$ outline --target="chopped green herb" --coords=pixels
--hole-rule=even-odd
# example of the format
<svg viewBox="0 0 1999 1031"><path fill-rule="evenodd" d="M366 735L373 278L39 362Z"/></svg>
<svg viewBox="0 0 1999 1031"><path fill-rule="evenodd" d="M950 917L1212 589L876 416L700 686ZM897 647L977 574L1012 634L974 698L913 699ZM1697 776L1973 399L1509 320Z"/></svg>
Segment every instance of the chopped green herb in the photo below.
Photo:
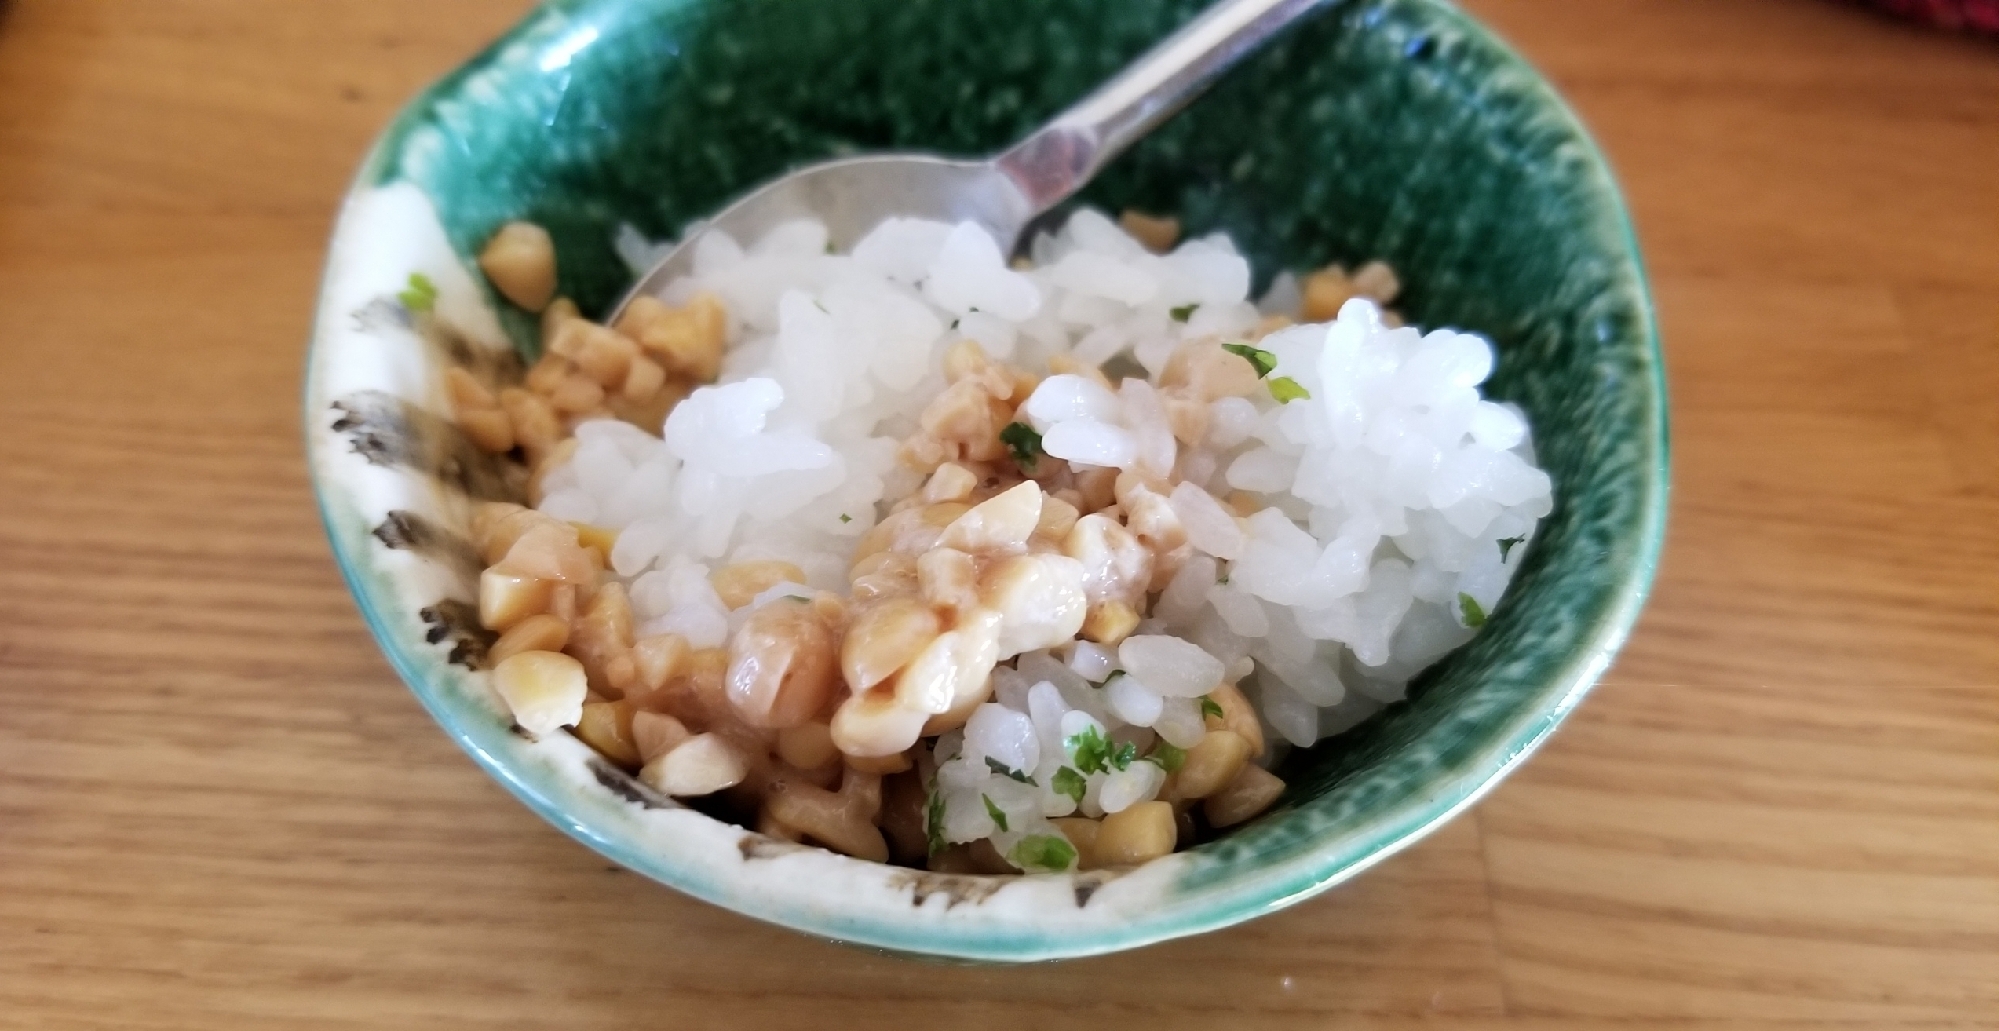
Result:
<svg viewBox="0 0 1999 1031"><path fill-rule="evenodd" d="M824 246L824 253L829 255L835 253L835 248L833 242L829 239Z"/></svg>
<svg viewBox="0 0 1999 1031"><path fill-rule="evenodd" d="M1169 315L1174 321L1184 323L1188 321L1200 304L1196 303L1170 308Z"/></svg>
<svg viewBox="0 0 1999 1031"><path fill-rule="evenodd" d="M1032 472L1043 452L1041 435L1025 422L1012 422L1000 431L999 438L1009 449L1017 463L1027 472Z"/></svg>
<svg viewBox="0 0 1999 1031"><path fill-rule="evenodd" d="M1093 725L1066 740L1065 744L1075 763L1076 768L1084 773L1099 773L1108 772L1112 746L1099 728Z"/></svg>
<svg viewBox="0 0 1999 1031"><path fill-rule="evenodd" d="M1223 345L1224 350L1237 355L1249 361L1259 378L1267 377L1277 364L1276 356L1271 352L1257 348L1247 343L1231 343Z"/></svg>
<svg viewBox="0 0 1999 1031"><path fill-rule="evenodd" d="M1008 861L1025 872L1037 872L1056 873L1068 871L1078 857L1075 848L1067 839L1059 835L1031 835L1021 839L1007 855Z"/></svg>
<svg viewBox="0 0 1999 1031"><path fill-rule="evenodd" d="M1168 773L1178 772L1184 764L1187 752L1163 740L1157 742L1146 758Z"/></svg>
<svg viewBox="0 0 1999 1031"><path fill-rule="evenodd" d="M1288 403L1295 400L1309 400L1311 396L1307 389L1290 377L1278 377L1268 381L1270 393L1279 403Z"/></svg>
<svg viewBox="0 0 1999 1031"><path fill-rule="evenodd" d="M1069 739L1068 745L1075 758L1076 766L1085 773L1101 773L1125 769L1138 758L1136 745L1129 742L1119 745L1113 743L1097 728L1093 726Z"/></svg>
<svg viewBox="0 0 1999 1031"><path fill-rule="evenodd" d="M811 599L807 597L795 595L785 595L786 600L799 603L809 603Z"/></svg>
<svg viewBox="0 0 1999 1031"><path fill-rule="evenodd" d="M1203 716L1212 716L1216 718L1225 718L1225 713L1221 706L1210 695L1201 695L1200 700L1200 710Z"/></svg>
<svg viewBox="0 0 1999 1031"><path fill-rule="evenodd" d="M1069 796L1079 806L1085 794L1087 786L1085 778L1074 769L1063 765L1051 779L1051 786L1056 793Z"/></svg>
<svg viewBox="0 0 1999 1031"><path fill-rule="evenodd" d="M397 297L406 309L414 313L428 312L432 310L439 293L432 279L421 273L413 273L409 276L407 288L398 293Z"/></svg>
<svg viewBox="0 0 1999 1031"><path fill-rule="evenodd" d="M1497 544L1501 553L1502 563L1507 561L1513 548L1525 542L1526 536L1517 536L1498 540Z"/></svg>
<svg viewBox="0 0 1999 1031"><path fill-rule="evenodd" d="M1216 581L1217 585L1228 585L1230 582L1230 577L1227 573L1223 573L1218 576Z"/></svg>
<svg viewBox="0 0 1999 1031"><path fill-rule="evenodd" d="M1035 786L1036 782L1031 776L1013 769L996 759L989 756L984 759L990 770L1015 781Z"/></svg>
<svg viewBox="0 0 1999 1031"><path fill-rule="evenodd" d="M954 330L958 328L961 320L954 318L950 324L949 328Z"/></svg>
<svg viewBox="0 0 1999 1031"><path fill-rule="evenodd" d="M840 522L844 524L849 523L853 520L850 514L842 513L839 517Z"/></svg>
<svg viewBox="0 0 1999 1031"><path fill-rule="evenodd" d="M1001 832L1009 830L1006 814L989 797L982 794L981 798L990 817Z"/></svg>
<svg viewBox="0 0 1999 1031"><path fill-rule="evenodd" d="M926 829L928 845L928 853L933 856L947 848L944 832L944 799L936 790L933 782L926 806Z"/></svg>
<svg viewBox="0 0 1999 1031"><path fill-rule="evenodd" d="M1458 602L1464 622L1467 626L1475 629L1483 626L1487 619L1487 615L1477 600L1467 593L1459 592L1458 597Z"/></svg>

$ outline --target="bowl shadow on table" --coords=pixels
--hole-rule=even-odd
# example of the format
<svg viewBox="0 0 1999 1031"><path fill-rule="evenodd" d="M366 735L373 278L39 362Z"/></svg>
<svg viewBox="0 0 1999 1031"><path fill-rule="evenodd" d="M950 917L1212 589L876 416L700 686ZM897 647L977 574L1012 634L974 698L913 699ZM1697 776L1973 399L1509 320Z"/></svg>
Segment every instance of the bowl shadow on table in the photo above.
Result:
<svg viewBox="0 0 1999 1031"><path fill-rule="evenodd" d="M958 1026L979 1016L1038 1011L1034 1026L1098 1025L1104 1012L1146 1016L1147 1026L1193 1026L1229 1014L1493 1015L1499 1012L1500 995L1476 822L1460 820L1339 890L1248 924L1112 955L1021 966L926 962L811 938L758 922L676 893L582 852L522 812L517 848L509 850L513 878L534 886L533 897L510 904L510 920L534 929L537 994L555 993L544 1013L587 1012L606 1027L631 1027L671 1009L689 1026L774 1026L788 1018L820 1027L897 1017L919 1026ZM483 965L476 954L462 958L475 970Z"/></svg>

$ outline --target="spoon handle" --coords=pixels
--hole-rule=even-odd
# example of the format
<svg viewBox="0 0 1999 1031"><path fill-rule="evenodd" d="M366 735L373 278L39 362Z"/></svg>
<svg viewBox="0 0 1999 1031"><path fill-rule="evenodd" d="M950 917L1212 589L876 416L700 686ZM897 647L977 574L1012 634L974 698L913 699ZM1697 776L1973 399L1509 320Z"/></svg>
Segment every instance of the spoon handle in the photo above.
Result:
<svg viewBox="0 0 1999 1031"><path fill-rule="evenodd" d="M993 163L1024 191L1037 214L1048 210L1081 188L1110 160L1202 92L1223 73L1295 20L1325 4L1328 0L1220 0L1070 109L995 158Z"/></svg>

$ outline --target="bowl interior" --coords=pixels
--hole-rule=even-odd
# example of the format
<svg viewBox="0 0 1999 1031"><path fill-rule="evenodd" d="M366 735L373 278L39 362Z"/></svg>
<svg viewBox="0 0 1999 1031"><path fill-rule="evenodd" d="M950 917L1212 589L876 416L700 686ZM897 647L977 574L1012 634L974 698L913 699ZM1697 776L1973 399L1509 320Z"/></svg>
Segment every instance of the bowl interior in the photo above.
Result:
<svg viewBox="0 0 1999 1031"><path fill-rule="evenodd" d="M1558 501L1488 629L1417 682L1407 702L1286 762L1291 788L1278 810L1204 850L1183 872L1184 888L1255 882L1152 938L1229 923L1353 873L1458 810L1541 740L1602 670L1634 618L1657 558L1665 489L1664 396L1648 295L1621 201L1596 149L1549 88L1505 48L1441 0L1344 0L1258 56L1112 166L1083 199L1111 211L1127 206L1178 214L1191 234L1226 229L1251 256L1261 282L1278 271L1382 257L1401 273L1410 319L1488 334L1501 355L1488 392L1526 408ZM509 37L413 103L374 150L360 185L414 182L433 202L453 250L467 258L500 222L525 217L551 228L562 260L561 289L592 314L611 304L632 278L611 247L621 222L660 239L786 167L861 150L902 149L977 155L998 149L1079 96L1204 5L1183 0L551 0ZM502 323L524 353L532 347L532 322L500 304ZM1097 951L1146 940L1137 932L1070 950ZM934 951L976 956L983 949L944 941Z"/></svg>

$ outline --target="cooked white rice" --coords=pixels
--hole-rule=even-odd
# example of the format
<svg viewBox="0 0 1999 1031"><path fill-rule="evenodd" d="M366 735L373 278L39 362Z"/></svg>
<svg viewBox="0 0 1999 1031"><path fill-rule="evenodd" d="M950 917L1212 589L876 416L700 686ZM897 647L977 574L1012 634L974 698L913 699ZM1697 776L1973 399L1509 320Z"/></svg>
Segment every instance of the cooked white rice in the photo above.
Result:
<svg viewBox="0 0 1999 1031"><path fill-rule="evenodd" d="M1036 369L1060 353L1090 364L1133 363L1116 392L1078 375L1049 376L1021 409L1050 455L1079 464L1133 469L1177 482L1169 500L1195 549L1134 636L1113 652L1086 642L1024 656L995 672L995 699L937 745L945 837L959 842L991 837L1003 855L1024 835L1050 832L1047 817L1116 811L1156 795L1165 774L1151 762L1091 775L1081 806L1051 787L1070 739L1092 722L1116 742L1192 744L1203 734L1197 696L1222 677L1244 681L1275 740L1306 747L1401 697L1411 676L1472 636L1466 615L1495 608L1551 498L1549 477L1534 466L1527 424L1518 409L1479 396L1495 358L1484 338L1448 330L1387 328L1370 300L1350 300L1333 323L1284 328L1258 344L1309 397L1281 405L1266 393L1215 401L1198 447L1176 442L1153 384L1183 341L1248 334L1260 319L1248 263L1223 234L1185 241L1168 255L1152 254L1103 215L1086 209L1032 244L1033 269L1017 271L983 229L910 219L889 220L844 255L826 254L826 229L811 220L786 224L748 247L715 232L699 242L693 275L668 287L669 304L712 290L727 304L732 342L719 383L699 389L668 416L661 439L609 418L578 425L575 457L546 478L542 512L619 531L610 561L647 633L679 632L697 647L721 647L751 609L728 612L708 579L718 565L765 558L795 562L814 587L843 592L855 539L877 522L879 504L909 495L921 480L895 457L922 409L945 388L940 359L953 342L973 338L994 358ZM1268 507L1243 522L1216 497L1247 490ZM1296 310L1297 284L1281 276L1268 306ZM1033 785L995 773L988 758L1033 776ZM1009 831L999 833L981 796L1005 815ZM646 248L621 238L625 253L643 261ZM1116 668L1131 674L1097 687Z"/></svg>

